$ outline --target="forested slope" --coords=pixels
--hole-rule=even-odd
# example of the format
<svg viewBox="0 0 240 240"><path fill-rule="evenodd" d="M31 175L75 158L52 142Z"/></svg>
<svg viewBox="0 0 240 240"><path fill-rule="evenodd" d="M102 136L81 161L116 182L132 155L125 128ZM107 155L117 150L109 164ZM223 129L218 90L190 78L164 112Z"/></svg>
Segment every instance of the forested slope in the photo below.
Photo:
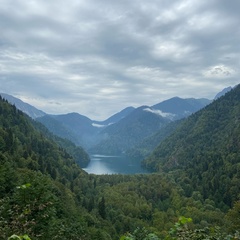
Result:
<svg viewBox="0 0 240 240"><path fill-rule="evenodd" d="M158 132L154 134L149 137L145 138L139 143L135 146L131 148L126 151L126 155L132 158L137 159L140 161L149 156L153 151L160 143L162 141L175 131L175 130L178 126L183 120L177 120L172 122L171 122L162 127Z"/></svg>
<svg viewBox="0 0 240 240"><path fill-rule="evenodd" d="M191 116L182 123L173 134L160 144L149 158L143 162L146 167L156 171L169 171L181 169L183 173L181 177L185 175L185 179L177 179L184 187L186 195L191 196L194 190L200 191L204 198L210 198L217 202L221 208L224 204L231 206L235 201L239 199L240 187L240 86L236 86L233 90L198 112Z"/></svg>
<svg viewBox="0 0 240 240"><path fill-rule="evenodd" d="M168 231L181 215L194 218L190 227L193 232L197 228L213 227L217 225L221 227L221 236L226 233L234 233L240 226L238 215L240 204L236 203L233 209L227 212L228 208L217 208L215 203L211 198L204 199L200 192L194 191L190 197L185 195L185 189L176 180L177 172L169 174L133 175L105 175L101 176L89 175L82 170L68 153L35 126L26 115L0 98L0 235L0 239L5 240L13 234L21 235L26 234L32 239L44 240L49 239L118 240L125 232L143 233L134 239L145 239L144 234L154 232L157 236L153 239L177 239L168 237ZM184 182L188 183L187 177ZM216 232L211 230L211 234Z"/></svg>

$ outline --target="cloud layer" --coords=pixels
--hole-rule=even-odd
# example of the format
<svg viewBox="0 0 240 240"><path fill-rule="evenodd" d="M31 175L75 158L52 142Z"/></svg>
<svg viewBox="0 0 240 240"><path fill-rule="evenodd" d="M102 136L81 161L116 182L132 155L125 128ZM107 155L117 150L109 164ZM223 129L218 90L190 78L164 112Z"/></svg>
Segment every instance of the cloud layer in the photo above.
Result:
<svg viewBox="0 0 240 240"><path fill-rule="evenodd" d="M53 0L49 1L31 0L27 1L17 0L4 0L0 6L0 81L1 91L15 96L49 113L55 113L78 112L94 119L103 119L127 106L151 105L174 96L185 97L202 97L213 98L216 93L226 87L239 83L240 45L239 46L240 32L239 24L240 20L240 2L236 0L231 1L219 0L200 1L196 0L183 0L179 1L155 0L146 1L138 0L127 1L93 0L86 1L80 0Z"/></svg>

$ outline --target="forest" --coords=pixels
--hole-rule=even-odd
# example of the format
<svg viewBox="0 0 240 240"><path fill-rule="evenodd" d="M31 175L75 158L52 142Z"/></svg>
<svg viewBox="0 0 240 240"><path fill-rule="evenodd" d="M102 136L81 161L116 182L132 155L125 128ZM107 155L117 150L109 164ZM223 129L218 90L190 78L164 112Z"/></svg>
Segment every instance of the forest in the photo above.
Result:
<svg viewBox="0 0 240 240"><path fill-rule="evenodd" d="M148 158L144 160L143 165L155 172L151 174L121 175L98 175L88 174L81 169L89 160L87 153L81 148L76 146L70 142L54 136L41 124L35 122L4 99L0 97L0 240L13 239L62 239L105 240L192 239L240 239L240 124L240 85L233 90L203 109L184 120L163 140Z"/></svg>

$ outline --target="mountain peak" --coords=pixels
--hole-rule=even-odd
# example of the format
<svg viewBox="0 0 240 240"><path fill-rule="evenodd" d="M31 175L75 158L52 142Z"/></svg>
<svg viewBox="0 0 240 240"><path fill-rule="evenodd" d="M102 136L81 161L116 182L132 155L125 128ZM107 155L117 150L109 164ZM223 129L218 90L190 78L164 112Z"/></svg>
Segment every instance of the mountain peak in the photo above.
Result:
<svg viewBox="0 0 240 240"><path fill-rule="evenodd" d="M228 92L232 90L232 87L230 86L226 88L225 88L215 96L214 100L215 100L221 97L222 96L223 96Z"/></svg>

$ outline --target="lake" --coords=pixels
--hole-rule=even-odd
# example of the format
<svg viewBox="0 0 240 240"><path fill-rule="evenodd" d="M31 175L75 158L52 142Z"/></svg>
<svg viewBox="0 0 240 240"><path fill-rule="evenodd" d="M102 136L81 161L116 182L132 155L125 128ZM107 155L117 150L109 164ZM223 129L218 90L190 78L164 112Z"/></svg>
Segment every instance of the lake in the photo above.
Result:
<svg viewBox="0 0 240 240"><path fill-rule="evenodd" d="M82 168L88 173L91 173L99 175L106 174L130 174L145 173L149 173L147 170L142 168L140 162L136 160L131 159L125 156L115 156L101 155L95 154L90 156L91 157L91 161L90 162L86 168Z"/></svg>

